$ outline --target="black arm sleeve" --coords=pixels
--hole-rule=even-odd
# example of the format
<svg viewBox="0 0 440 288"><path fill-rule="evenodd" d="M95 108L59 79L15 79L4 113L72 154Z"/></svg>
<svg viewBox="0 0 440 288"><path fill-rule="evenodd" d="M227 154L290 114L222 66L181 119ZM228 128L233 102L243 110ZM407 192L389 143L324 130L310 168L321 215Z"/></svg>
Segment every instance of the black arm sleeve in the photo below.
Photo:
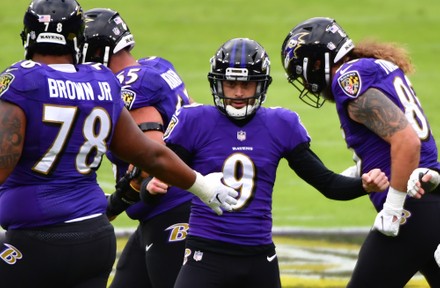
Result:
<svg viewBox="0 0 440 288"><path fill-rule="evenodd" d="M367 194L367 193L363 188L361 178L356 178L348 177L335 173L327 168L318 157L310 148L308 143L305 143L294 149L290 154L285 157L291 169L301 178L320 192L327 198L337 200L351 200Z"/></svg>

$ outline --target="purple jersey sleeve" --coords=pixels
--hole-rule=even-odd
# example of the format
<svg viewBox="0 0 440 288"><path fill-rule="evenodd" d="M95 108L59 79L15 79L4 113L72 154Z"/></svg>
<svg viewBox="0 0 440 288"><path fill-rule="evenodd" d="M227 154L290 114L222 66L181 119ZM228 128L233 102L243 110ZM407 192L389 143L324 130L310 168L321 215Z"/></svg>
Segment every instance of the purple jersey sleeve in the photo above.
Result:
<svg viewBox="0 0 440 288"><path fill-rule="evenodd" d="M131 97L124 98L126 106L129 110L151 106L156 108L161 115L166 127L176 109L184 105L189 104L189 98L184 83L170 62L162 58L156 57L138 59L139 66L127 67L117 74L118 79L123 79L122 84L125 88L133 93Z"/></svg>
<svg viewBox="0 0 440 288"><path fill-rule="evenodd" d="M342 65L334 76L332 84L332 90L335 97L336 106L347 146L354 151L361 161L362 172L367 172L374 168L379 168L390 177L391 162L389 144L363 125L351 120L346 109L348 102L358 97L371 88L377 89L381 91L402 110L422 141L421 156L419 167L427 167L438 170L440 166L437 160L438 153L428 120L409 80L402 71L394 64L388 61L369 58L363 58L348 62ZM386 197L386 193L371 193L370 197L376 209L381 210Z"/></svg>
<svg viewBox="0 0 440 288"><path fill-rule="evenodd" d="M77 65L75 71L65 72L31 61L22 61L5 70L0 76L4 85L0 93L0 100L10 102L18 106L24 111L26 118L26 131L22 156L13 172L0 189L0 222L3 227L12 229L48 225L93 214L105 212L106 202L103 192L97 183L95 170L98 168L112 138L113 130L123 108L123 103L120 98L120 85L110 70L103 66Z"/></svg>
<svg viewBox="0 0 440 288"><path fill-rule="evenodd" d="M132 110L144 107L155 107L161 116L164 124L164 128L166 128L173 114L179 107L189 104L189 99L185 85L173 66L169 61L159 57L151 57L138 60L139 65L126 67L116 75L124 88L122 94L125 105L127 109ZM126 212L130 218L146 220L175 207L191 199L193 195L185 191L176 191L167 193L161 197L161 201L155 205L148 205L141 202L135 204L128 208ZM125 173L129 164L119 160L109 154L109 158L117 167L117 180Z"/></svg>
<svg viewBox="0 0 440 288"><path fill-rule="evenodd" d="M238 203L234 207L235 211L231 213L225 212L222 216L218 216L207 206L197 198L194 198L191 213L189 234L215 240L244 245L263 245L272 243L272 195L279 161L301 143L309 142L310 138L296 113L280 108L260 108L252 120L240 127L220 113L216 107L200 105L184 106L173 118L164 137L166 142L182 146L192 154L192 168L205 175L214 172L224 172L224 183L239 191Z"/></svg>

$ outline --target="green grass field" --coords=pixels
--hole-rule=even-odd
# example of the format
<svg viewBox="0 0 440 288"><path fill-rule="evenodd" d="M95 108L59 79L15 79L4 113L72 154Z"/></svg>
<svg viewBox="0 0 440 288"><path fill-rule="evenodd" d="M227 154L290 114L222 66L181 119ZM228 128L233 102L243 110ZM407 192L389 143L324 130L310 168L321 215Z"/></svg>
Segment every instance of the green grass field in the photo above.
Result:
<svg viewBox="0 0 440 288"><path fill-rule="evenodd" d="M355 42L365 37L373 37L380 40L400 43L406 46L410 52L417 70L411 79L431 123L434 133L440 129L440 105L436 93L440 80L440 75L437 70L440 52L440 40L437 32L440 27L440 19L437 14L440 9L440 2L433 0L403 2L395 0L388 1L370 0L355 2L337 0L331 1L285 1L279 0L258 2L245 0L202 1L190 0L178 0L144 1L140 0L120 1L89 0L80 2L85 10L97 7L109 7L119 11L126 20L135 36L137 43L133 53L136 57L159 55L172 61L186 83L190 94L198 102L211 104L212 101L206 76L209 69L209 59L223 42L234 37L248 37L256 39L265 47L272 61L272 75L274 80L269 90L265 106L284 106L299 113L312 138L312 147L328 167L339 172L351 164L351 153L345 148L334 107L328 103L321 109L315 109L307 106L298 99L296 90L285 80L280 59L280 45L286 34L296 23L313 16L330 16L338 20ZM348 202L339 202L326 199L296 176L283 160L280 165L275 187L273 211L275 226L327 227L370 226L376 214L366 197ZM2 38L0 65L5 68L12 63L23 58L23 51L19 34L22 28L22 17L29 1L17 0L0 9L1 40ZM112 190L111 170L104 164L100 172L101 184L108 193ZM117 225L132 225L133 223L121 217Z"/></svg>
<svg viewBox="0 0 440 288"><path fill-rule="evenodd" d="M211 0L157 0L153 1L135 0L124 1L114 0L84 0L80 2L85 10L97 7L108 7L119 11L130 27L137 43L132 53L137 57L157 55L171 60L186 83L190 95L198 102L212 104L206 73L209 71L209 59L223 42L234 37L249 37L259 41L266 49L272 61L272 75L274 80L269 90L265 106L283 106L299 113L312 138L312 148L331 169L338 172L351 165L351 154L346 148L342 138L334 106L328 103L322 109L314 109L299 101L296 90L285 80L280 59L280 46L286 34L297 23L310 17L319 16L333 17L342 25L355 42L366 37L373 37L380 40L401 43L408 48L416 68L416 73L410 77L430 121L435 135L440 131L440 103L437 93L440 83L439 65L440 61L440 16L440 1L434 0L417 1L381 0L347 1L338 0L328 1L321 0L309 1L280 0L266 1L232 0L215 1ZM288 168L286 162L282 161L279 168L274 194L273 213L275 226L318 227L366 227L373 223L375 212L367 197L347 202L339 202L326 199L311 187L306 184ZM23 48L19 37L22 27L22 18L29 0L16 0L0 8L0 36L2 44L0 48L0 66L4 68L23 58ZM113 183L110 166L105 161L99 174L99 181L106 192L112 192ZM116 227L137 225L122 215L114 222ZM342 287L337 284L326 284L327 286L310 285L285 283L285 287Z"/></svg>
<svg viewBox="0 0 440 288"><path fill-rule="evenodd" d="M80 2L85 10L97 7L109 7L119 11L129 25L137 42L133 52L136 57L159 55L172 61L186 83L190 94L196 101L208 104L212 102L206 75L209 69L209 59L223 42L234 37L248 37L256 39L265 47L272 61L272 75L274 80L269 90L265 106L284 106L299 113L312 138L312 147L328 167L339 172L351 164L351 153L345 148L334 107L328 103L321 109L314 109L304 104L298 99L296 90L285 80L280 59L280 45L286 34L296 23L313 16L332 16L343 26L354 41L367 37L374 37L380 40L402 43L410 52L417 70L411 79L431 123L434 133L440 129L440 105L436 93L440 80L440 75L437 70L440 56L440 40L437 32L440 27L440 19L437 14L440 9L440 2L433 0L403 2L396 0L385 1L371 0L360 2L335 0L331 1L284 1L280 0L266 1L230 0L216 1L176 0L147 1L139 0L121 1L89 0ZM348 202L339 202L326 199L296 176L283 160L280 165L275 187L273 213L275 226L331 227L340 226L370 226L376 214L366 197ZM22 28L22 17L29 1L17 0L0 9L1 40L0 52L0 65L5 68L10 64L23 58L23 51L19 34ZM112 190L111 169L100 169L101 186L108 192ZM133 225L121 216L118 225Z"/></svg>

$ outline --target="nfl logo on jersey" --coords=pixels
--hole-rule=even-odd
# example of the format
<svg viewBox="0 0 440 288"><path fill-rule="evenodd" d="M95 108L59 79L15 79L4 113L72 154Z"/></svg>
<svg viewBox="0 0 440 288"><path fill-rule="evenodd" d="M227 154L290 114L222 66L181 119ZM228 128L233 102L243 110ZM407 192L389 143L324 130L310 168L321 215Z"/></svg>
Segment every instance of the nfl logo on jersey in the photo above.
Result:
<svg viewBox="0 0 440 288"><path fill-rule="evenodd" d="M199 251L195 251L193 257L194 260L197 261L201 261L203 256L203 252Z"/></svg>
<svg viewBox="0 0 440 288"><path fill-rule="evenodd" d="M237 132L237 138L239 141L243 141L246 140L246 132L241 130Z"/></svg>

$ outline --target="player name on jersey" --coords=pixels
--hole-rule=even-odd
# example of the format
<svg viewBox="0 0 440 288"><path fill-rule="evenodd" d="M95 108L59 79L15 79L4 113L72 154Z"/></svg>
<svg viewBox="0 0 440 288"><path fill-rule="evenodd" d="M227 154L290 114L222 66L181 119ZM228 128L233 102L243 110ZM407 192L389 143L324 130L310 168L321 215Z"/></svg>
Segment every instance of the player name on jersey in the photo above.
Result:
<svg viewBox="0 0 440 288"><path fill-rule="evenodd" d="M96 94L92 86L89 82L76 82L68 80L61 80L49 78L48 77L49 95L50 98L63 98L73 100L88 100L92 101L96 99L102 101L113 101L112 96L111 88L108 82L97 82L100 89L100 93Z"/></svg>

